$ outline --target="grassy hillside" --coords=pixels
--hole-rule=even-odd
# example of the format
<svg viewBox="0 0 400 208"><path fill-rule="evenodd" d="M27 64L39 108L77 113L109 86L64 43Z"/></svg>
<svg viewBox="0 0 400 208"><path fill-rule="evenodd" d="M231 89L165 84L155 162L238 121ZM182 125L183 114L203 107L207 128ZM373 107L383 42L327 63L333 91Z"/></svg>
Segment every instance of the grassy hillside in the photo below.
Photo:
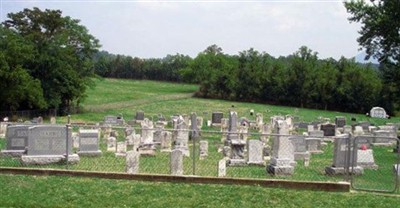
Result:
<svg viewBox="0 0 400 208"><path fill-rule="evenodd" d="M226 116L228 111L232 109L238 112L239 117L246 117L250 119L256 119L248 114L251 109L264 114L264 120L269 120L269 117L275 115L290 115L297 116L304 121L311 121L316 120L320 117L330 118L333 123L335 116L345 116L350 123L351 117L355 117L358 121L369 121L378 125L388 122L394 123L400 122L400 118L396 117L389 120L385 119L373 119L361 114L356 114L290 107L278 106L250 103L235 102L213 99L205 99L193 98L192 95L199 87L194 85L149 81L125 80L113 79L96 80L96 86L87 92L88 96L83 103L84 114L72 115L73 121L82 121L99 122L103 120L104 116L122 114L126 120L132 119L136 111L144 110L147 118L161 114L167 117L176 114L188 114L195 112L206 119L210 119L212 111L219 111L224 112ZM60 120L65 122L65 117Z"/></svg>

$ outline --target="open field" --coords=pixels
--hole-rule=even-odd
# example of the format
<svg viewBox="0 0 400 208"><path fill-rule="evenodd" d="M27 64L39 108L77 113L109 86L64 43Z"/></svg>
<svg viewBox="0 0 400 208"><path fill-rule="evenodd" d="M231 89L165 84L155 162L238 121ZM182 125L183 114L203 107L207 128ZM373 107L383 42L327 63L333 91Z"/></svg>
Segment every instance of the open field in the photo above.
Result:
<svg viewBox="0 0 400 208"><path fill-rule="evenodd" d="M274 115L289 115L298 116L301 121L312 121L316 120L320 117L330 118L333 123L335 116L345 116L349 124L352 117L356 118L356 122L363 121L368 121L380 125L386 122L396 123L400 121L400 117L393 117L389 120L383 119L369 118L362 114L357 114L309 109L290 107L228 101L213 99L206 99L192 98L191 95L199 88L195 85L148 81L105 79L95 80L97 86L87 91L88 97L83 103L84 114L72 115L72 121L101 122L106 115L113 115L122 114L126 120L132 119L137 111L144 110L146 117L154 117L161 113L167 118L172 115L177 114L189 114L192 112L196 112L198 116L202 116L206 119L211 119L211 113L215 111L221 111L227 116L228 111L231 109L237 112L239 117L246 117L253 121L255 117L250 116L248 112L252 109L256 112L262 113L265 120ZM57 119L61 122L66 122L66 117Z"/></svg>

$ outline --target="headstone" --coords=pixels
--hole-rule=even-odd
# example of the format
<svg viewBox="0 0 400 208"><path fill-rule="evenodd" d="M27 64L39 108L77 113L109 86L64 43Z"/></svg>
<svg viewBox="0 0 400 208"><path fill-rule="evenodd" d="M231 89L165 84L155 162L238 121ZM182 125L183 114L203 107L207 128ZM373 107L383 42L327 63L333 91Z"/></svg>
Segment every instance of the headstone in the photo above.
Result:
<svg viewBox="0 0 400 208"><path fill-rule="evenodd" d="M140 111L136 112L136 114L135 119L136 123L141 123L144 119L144 112L143 111Z"/></svg>
<svg viewBox="0 0 400 208"><path fill-rule="evenodd" d="M185 122L181 116L178 120L176 129L175 130L173 136L174 146L175 144L174 149L178 149L182 151L183 155L189 157L190 155L189 146L188 148L189 134L188 126Z"/></svg>
<svg viewBox="0 0 400 208"><path fill-rule="evenodd" d="M397 176L400 176L400 164L394 164L393 166L393 170L394 174L397 174Z"/></svg>
<svg viewBox="0 0 400 208"><path fill-rule="evenodd" d="M275 125L275 132L280 135L274 136L273 141L273 151L270 163L266 168L267 173L274 175L292 175L294 171L294 164L297 164L294 160L294 148L292 143L289 138L289 129L286 121L278 120Z"/></svg>
<svg viewBox="0 0 400 208"><path fill-rule="evenodd" d="M367 132L369 128L369 126L370 126L372 125L368 122L364 121L365 122L360 122L354 126L361 126L364 132Z"/></svg>
<svg viewBox="0 0 400 208"><path fill-rule="evenodd" d="M197 120L197 125L198 129L202 129L203 125L203 117L199 117L198 115Z"/></svg>
<svg viewBox="0 0 400 208"><path fill-rule="evenodd" d="M253 165L260 165L264 166L265 164L263 156L263 151L264 149L263 142L258 140L249 140L247 141L248 151L248 162L246 163Z"/></svg>
<svg viewBox="0 0 400 208"><path fill-rule="evenodd" d="M27 154L21 156L21 160L24 165L43 165L62 162L68 158L68 163L73 164L79 162L79 157L77 154L73 154L72 149L72 129L65 126L47 125L42 125L36 126L29 127L28 134L28 143Z"/></svg>
<svg viewBox="0 0 400 208"><path fill-rule="evenodd" d="M204 160L208 155L208 141L204 140L203 140L199 142L200 144L200 160Z"/></svg>
<svg viewBox="0 0 400 208"><path fill-rule="evenodd" d="M6 149L1 151L1 155L6 156L10 156L17 157L22 155L25 154L27 146L28 146L28 130L30 126L31 125L17 125L11 126L11 125L7 127L6 134Z"/></svg>
<svg viewBox="0 0 400 208"><path fill-rule="evenodd" d="M320 138L324 137L324 132L320 130L316 130L308 132L309 136L312 137L320 137Z"/></svg>
<svg viewBox="0 0 400 208"><path fill-rule="evenodd" d="M256 127L257 129L261 129L263 126L264 125L263 116L261 113L257 113L256 116Z"/></svg>
<svg viewBox="0 0 400 208"><path fill-rule="evenodd" d="M37 124L43 124L43 117L39 116L37 119Z"/></svg>
<svg viewBox="0 0 400 208"><path fill-rule="evenodd" d="M0 122L0 138L4 138L6 134L8 123L6 122Z"/></svg>
<svg viewBox="0 0 400 208"><path fill-rule="evenodd" d="M73 147L74 148L79 148L79 136L78 132L72 132Z"/></svg>
<svg viewBox="0 0 400 208"><path fill-rule="evenodd" d="M126 157L126 153L127 149L126 142L117 142L117 146L115 155L118 157Z"/></svg>
<svg viewBox="0 0 400 208"><path fill-rule="evenodd" d="M223 117L223 113L221 112L213 112L212 115L212 125L217 125L217 126L221 124L221 120Z"/></svg>
<svg viewBox="0 0 400 208"><path fill-rule="evenodd" d="M308 125L307 127L307 131L310 132L314 131L315 129L314 130L314 125Z"/></svg>
<svg viewBox="0 0 400 208"><path fill-rule="evenodd" d="M300 122L298 126L298 128L304 129L308 129L308 127L310 124L306 122Z"/></svg>
<svg viewBox="0 0 400 208"><path fill-rule="evenodd" d="M156 148L155 148L153 139L154 133L154 127L153 122L146 118L141 122L141 142L139 148L139 152L141 155L154 156L155 156L156 152Z"/></svg>
<svg viewBox="0 0 400 208"><path fill-rule="evenodd" d="M224 159L220 160L218 162L218 177L225 177L226 175L226 160Z"/></svg>
<svg viewBox="0 0 400 208"><path fill-rule="evenodd" d="M187 124L190 124L190 137L191 139L195 139L199 137L200 137L200 133L197 123L197 114L195 113L191 113L190 118L190 122Z"/></svg>
<svg viewBox="0 0 400 208"><path fill-rule="evenodd" d="M335 125L331 124L323 124L321 125L321 129L324 133L324 136L335 136Z"/></svg>
<svg viewBox="0 0 400 208"><path fill-rule="evenodd" d="M365 169L378 169L378 167L375 163L373 154L373 150L372 149L360 150L361 149L357 150L357 165L364 168Z"/></svg>
<svg viewBox="0 0 400 208"><path fill-rule="evenodd" d="M356 136L360 136L364 134L364 131L362 127L360 126L355 126L355 128L353 132L353 135Z"/></svg>
<svg viewBox="0 0 400 208"><path fill-rule="evenodd" d="M126 152L126 172L129 174L138 174L139 172L140 158L140 154L139 152L135 150L131 150L131 151Z"/></svg>
<svg viewBox="0 0 400 208"><path fill-rule="evenodd" d="M237 113L232 111L231 110L229 117L229 122L228 135L225 146L226 145L231 147L231 157L228 162L230 167L231 166L241 166L246 165L244 150L246 143L247 142L241 139L240 139L237 127L238 122L237 121Z"/></svg>
<svg viewBox="0 0 400 208"><path fill-rule="evenodd" d="M160 151L163 152L171 152L172 135L172 133L167 131L163 131L161 134L161 147Z"/></svg>
<svg viewBox="0 0 400 208"><path fill-rule="evenodd" d="M108 115L109 116L105 116L104 119L104 124L107 125L116 125L118 124L118 120L116 116Z"/></svg>
<svg viewBox="0 0 400 208"><path fill-rule="evenodd" d="M373 118L385 118L386 120L387 116L386 111L381 107L373 107L370 111L370 116Z"/></svg>
<svg viewBox="0 0 400 208"><path fill-rule="evenodd" d="M321 149L321 138L314 138L310 137L305 139L306 143L306 147L309 152L314 154L323 153L323 151Z"/></svg>
<svg viewBox="0 0 400 208"><path fill-rule="evenodd" d="M338 116L336 117L335 118L335 123L336 127L341 128L345 126L346 124L346 118L342 116Z"/></svg>
<svg viewBox="0 0 400 208"><path fill-rule="evenodd" d="M397 137L397 133L392 131L382 130L377 130L373 132L373 136L375 137L373 140L373 145L376 146L391 146L394 144L395 144Z"/></svg>
<svg viewBox="0 0 400 208"><path fill-rule="evenodd" d="M56 124L56 118L52 116L51 118L50 116L50 124Z"/></svg>
<svg viewBox="0 0 400 208"><path fill-rule="evenodd" d="M153 141L155 144L159 144L161 143L162 135L161 135L164 129L164 125L162 123L158 123L158 121L155 126L155 130L153 134Z"/></svg>
<svg viewBox="0 0 400 208"><path fill-rule="evenodd" d="M179 175L177 176L183 175L183 152L179 149L175 149L171 151L170 164L170 171L171 175Z"/></svg>
<svg viewBox="0 0 400 208"><path fill-rule="evenodd" d="M355 165L357 164L357 154L352 154L353 150L352 146L349 151L349 145L353 144L350 137L348 134L341 134L343 135L336 136L334 142L334 155L333 162L332 166L324 168L327 175L342 175L346 173L347 168L348 168L350 173L357 175L362 175L363 173L363 168L359 166ZM351 164L355 164L353 168L351 168Z"/></svg>
<svg viewBox="0 0 400 208"><path fill-rule="evenodd" d="M344 134L348 134L352 132L352 127L347 125L343 127L344 129L343 133L344 131Z"/></svg>
<svg viewBox="0 0 400 208"><path fill-rule="evenodd" d="M99 149L99 130L97 129L80 129L79 132L79 148L78 155L83 156L101 156L102 152Z"/></svg>
<svg viewBox="0 0 400 208"><path fill-rule="evenodd" d="M301 136L293 136L289 138L291 140L294 147L294 159L297 160L305 160L305 159L310 157L310 153L307 149L306 141L305 137Z"/></svg>
<svg viewBox="0 0 400 208"><path fill-rule="evenodd" d="M116 152L117 145L116 140L116 138L114 137L109 137L107 140L107 151L110 152Z"/></svg>

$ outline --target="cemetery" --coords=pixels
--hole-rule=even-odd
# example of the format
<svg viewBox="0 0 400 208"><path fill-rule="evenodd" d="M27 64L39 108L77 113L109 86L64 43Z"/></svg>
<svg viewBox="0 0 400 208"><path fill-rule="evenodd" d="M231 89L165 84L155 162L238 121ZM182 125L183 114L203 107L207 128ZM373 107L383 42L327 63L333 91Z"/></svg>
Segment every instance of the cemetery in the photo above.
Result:
<svg viewBox="0 0 400 208"><path fill-rule="evenodd" d="M133 119L126 122L120 117L107 115L100 122L88 124L75 123L72 115L70 123L59 124L21 124L3 121L0 125L5 126L5 137L0 140L0 167L48 168L108 172L116 172L132 174L159 174L181 176L188 175L229 178L281 179L285 180L337 182L347 180L346 177L352 177L355 185L365 188L389 189L395 185L391 181L396 178L399 159L397 152L398 144L397 134L398 126L394 124L375 126L365 123L352 123L341 117L337 117L334 124L326 119L318 119L312 122L305 122L294 116L272 116L268 119L260 113L248 119L232 110L224 111L215 111L198 117L196 113L184 114L175 114L169 117L147 117L147 112L137 112ZM257 125L250 125L253 121Z"/></svg>

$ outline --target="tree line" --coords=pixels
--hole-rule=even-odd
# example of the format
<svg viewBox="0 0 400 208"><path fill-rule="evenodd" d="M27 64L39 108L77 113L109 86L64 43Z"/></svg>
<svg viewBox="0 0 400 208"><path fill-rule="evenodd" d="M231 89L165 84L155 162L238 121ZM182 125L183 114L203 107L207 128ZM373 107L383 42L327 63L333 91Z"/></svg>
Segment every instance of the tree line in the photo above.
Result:
<svg viewBox="0 0 400 208"><path fill-rule="evenodd" d="M360 64L351 59L342 58L338 60L331 59L319 59L317 53L304 46L290 56L276 58L266 53L251 49L242 51L237 55L224 54L221 48L216 45L212 45L192 59L192 58L180 54L167 56L159 59L147 59L133 58L129 56L113 55L106 52L97 53L95 68L97 74L106 77L137 79L147 79L193 83L200 84L200 90L195 94L199 97L215 98L239 101L257 102L291 106L364 113L368 111L375 105L383 106L390 111L393 106L390 101L385 99L384 87L377 66Z"/></svg>

